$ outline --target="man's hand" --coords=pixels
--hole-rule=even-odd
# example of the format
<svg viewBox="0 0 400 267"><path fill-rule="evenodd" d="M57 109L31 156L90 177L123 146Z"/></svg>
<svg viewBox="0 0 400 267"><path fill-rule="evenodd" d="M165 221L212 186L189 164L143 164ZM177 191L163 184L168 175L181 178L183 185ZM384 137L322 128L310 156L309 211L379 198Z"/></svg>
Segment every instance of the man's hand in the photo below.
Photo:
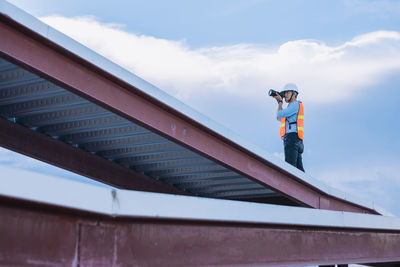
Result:
<svg viewBox="0 0 400 267"><path fill-rule="evenodd" d="M283 100L281 96L280 95L277 95L273 97L278 101L282 101Z"/></svg>

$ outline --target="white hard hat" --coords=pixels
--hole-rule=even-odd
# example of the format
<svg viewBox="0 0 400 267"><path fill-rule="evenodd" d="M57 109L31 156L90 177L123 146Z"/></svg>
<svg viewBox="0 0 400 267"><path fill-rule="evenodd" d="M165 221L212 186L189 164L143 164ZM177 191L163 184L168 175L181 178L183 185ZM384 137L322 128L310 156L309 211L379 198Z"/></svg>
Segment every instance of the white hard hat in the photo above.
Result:
<svg viewBox="0 0 400 267"><path fill-rule="evenodd" d="M296 91L294 92L298 93L298 89L296 85L297 84L291 83L286 84L283 88L282 91Z"/></svg>

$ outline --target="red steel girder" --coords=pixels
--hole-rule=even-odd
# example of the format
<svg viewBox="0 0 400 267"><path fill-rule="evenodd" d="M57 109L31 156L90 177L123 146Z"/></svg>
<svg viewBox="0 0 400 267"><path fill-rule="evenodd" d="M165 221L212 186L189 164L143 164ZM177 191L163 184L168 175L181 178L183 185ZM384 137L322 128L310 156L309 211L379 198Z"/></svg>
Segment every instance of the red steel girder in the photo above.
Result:
<svg viewBox="0 0 400 267"><path fill-rule="evenodd" d="M187 193L167 184L124 167L93 154L60 141L15 123L9 121L0 117L0 146L26 155L85 176L116 187L121 188L143 191L187 195Z"/></svg>
<svg viewBox="0 0 400 267"><path fill-rule="evenodd" d="M231 223L227 222L168 220L157 218L150 219L130 218L118 219L59 208L1 198L0 203L0 266L23 266L31 264L46 266L215 266L262 266L269 265L290 266L326 264L371 263L396 262L400 261L400 231L367 230L309 227Z"/></svg>
<svg viewBox="0 0 400 267"><path fill-rule="evenodd" d="M376 211L333 197L310 185L293 175L272 165L267 161L241 147L157 100L145 94L131 85L124 82L64 49L5 17L0 17L3 22L0 25L0 55L73 92L125 118L143 126L206 157L267 187L285 196L306 207L366 213L377 213Z"/></svg>

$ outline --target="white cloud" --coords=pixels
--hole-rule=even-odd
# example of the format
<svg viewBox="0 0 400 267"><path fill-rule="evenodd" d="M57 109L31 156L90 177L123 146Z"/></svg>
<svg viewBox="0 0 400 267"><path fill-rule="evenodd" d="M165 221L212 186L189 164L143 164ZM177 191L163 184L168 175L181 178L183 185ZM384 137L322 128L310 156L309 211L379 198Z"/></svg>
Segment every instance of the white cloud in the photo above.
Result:
<svg viewBox="0 0 400 267"><path fill-rule="evenodd" d="M267 88L279 89L287 82L296 82L301 90L302 99L309 103L318 101L327 102L339 101L356 93L368 86L377 84L394 71L400 71L400 32L378 31L359 36L339 46L330 46L318 40L297 40L285 43L275 48L250 44L241 44L226 46L191 49L184 41L168 40L127 32L121 25L101 23L93 17L82 17L68 18L60 16L43 17L42 20L164 90L181 99L196 98L197 95L218 91L239 97L245 97L257 99L264 97Z"/></svg>

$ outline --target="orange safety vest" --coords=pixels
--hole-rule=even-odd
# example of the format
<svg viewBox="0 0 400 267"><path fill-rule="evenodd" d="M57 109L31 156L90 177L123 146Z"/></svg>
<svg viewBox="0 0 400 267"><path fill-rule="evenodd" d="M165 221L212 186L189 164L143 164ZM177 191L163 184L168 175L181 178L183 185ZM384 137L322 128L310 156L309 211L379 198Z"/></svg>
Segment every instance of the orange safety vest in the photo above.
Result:
<svg viewBox="0 0 400 267"><path fill-rule="evenodd" d="M304 110L302 102L299 101L299 109L297 119L297 132L300 139L303 140L303 136L304 118ZM281 118L280 135L281 138L283 138L286 133L286 118L284 117L285 118Z"/></svg>

